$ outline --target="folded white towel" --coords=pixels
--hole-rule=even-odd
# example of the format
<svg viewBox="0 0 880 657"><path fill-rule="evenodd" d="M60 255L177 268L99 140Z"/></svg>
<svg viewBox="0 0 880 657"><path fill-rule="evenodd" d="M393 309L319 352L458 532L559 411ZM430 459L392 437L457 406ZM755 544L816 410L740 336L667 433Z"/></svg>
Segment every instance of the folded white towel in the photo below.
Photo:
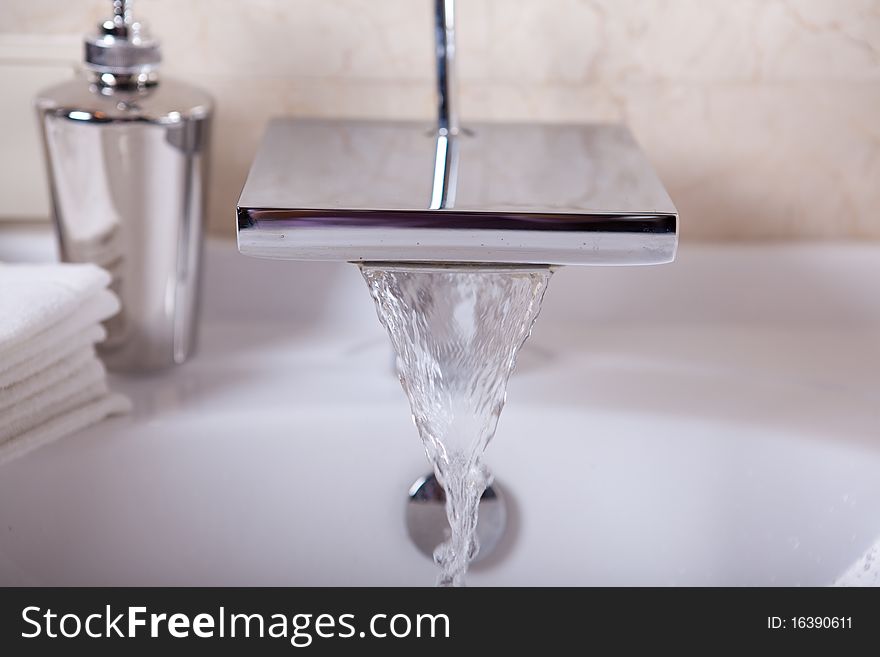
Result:
<svg viewBox="0 0 880 657"><path fill-rule="evenodd" d="M79 309L82 303L110 284L110 274L94 265L86 264L6 265L0 264L0 330L0 363L3 359L3 354L30 340L36 332L43 330L70 316Z"/></svg>
<svg viewBox="0 0 880 657"><path fill-rule="evenodd" d="M78 307L59 319L55 319L51 325L41 327L35 323L28 340L20 340L18 335L15 336L16 348L10 348L0 342L0 374L38 355L54 352L79 333L116 313L119 308L119 302L113 293L107 290L99 290L80 302ZM5 274L0 270L0 278Z"/></svg>
<svg viewBox="0 0 880 657"><path fill-rule="evenodd" d="M110 394L99 398L72 411L52 419L19 436L0 445L0 465L6 462L19 457L37 448L50 443L62 437L92 425L110 416L130 412L131 405L128 399L118 394Z"/></svg>
<svg viewBox="0 0 880 657"><path fill-rule="evenodd" d="M82 368L95 361L95 354L92 346L83 346L72 353L64 356L51 366L42 368L33 374L5 387L0 387L0 417L2 417L3 411L23 401L48 389L74 374Z"/></svg>
<svg viewBox="0 0 880 657"><path fill-rule="evenodd" d="M0 371L0 396L4 395L3 391L17 382L21 382L46 369L54 366L74 353L88 348L105 339L106 332L103 326L95 324L79 331L53 348L43 351L24 361L3 371Z"/></svg>
<svg viewBox="0 0 880 657"><path fill-rule="evenodd" d="M31 429L61 414L91 401L108 393L103 365L93 357L67 377L0 412L0 443Z"/></svg>
<svg viewBox="0 0 880 657"><path fill-rule="evenodd" d="M129 411L130 403L122 396L109 394L105 369L94 353L94 345L107 335L100 323L119 311L118 299L106 288L110 281L109 273L92 265L0 265L0 463L113 414Z"/></svg>

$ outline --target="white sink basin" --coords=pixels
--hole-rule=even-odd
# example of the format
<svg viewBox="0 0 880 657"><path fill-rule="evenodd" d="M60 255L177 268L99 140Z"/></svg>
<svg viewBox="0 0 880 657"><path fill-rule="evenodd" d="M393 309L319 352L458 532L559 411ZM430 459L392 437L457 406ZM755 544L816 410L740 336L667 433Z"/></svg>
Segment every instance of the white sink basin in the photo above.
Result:
<svg viewBox="0 0 880 657"><path fill-rule="evenodd" d="M496 438L486 456L510 499L511 531L497 553L471 573L472 585L821 585L834 583L880 539L880 297L880 248L861 246L715 247L684 245L676 265L649 268L561 269L553 279L539 323L520 358ZM358 271L349 265L260 261L240 257L231 242L210 243L201 353L187 365L165 375L113 381L135 401L136 412L69 437L0 467L0 584L79 585L426 585L434 582L434 566L410 544L403 521L407 488L427 467L403 394L390 369L390 350ZM27 247L32 258L49 252L46 234L1 239L0 260Z"/></svg>

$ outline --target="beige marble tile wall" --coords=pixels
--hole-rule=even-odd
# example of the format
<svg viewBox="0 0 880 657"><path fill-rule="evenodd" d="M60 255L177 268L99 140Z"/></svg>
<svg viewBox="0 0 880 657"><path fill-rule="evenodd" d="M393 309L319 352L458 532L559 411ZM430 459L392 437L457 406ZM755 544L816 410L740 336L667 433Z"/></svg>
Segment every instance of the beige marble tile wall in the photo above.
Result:
<svg viewBox="0 0 880 657"><path fill-rule="evenodd" d="M457 0L463 119L521 119L551 121L625 120L644 145L682 213L686 239L880 238L880 0ZM211 220L214 231L231 234L236 199L266 119L274 115L306 115L429 118L433 113L430 0L145 0L137 8L165 43L165 73L197 82L214 93L219 102L211 195ZM107 0L1 0L0 33L77 34L103 14Z"/></svg>

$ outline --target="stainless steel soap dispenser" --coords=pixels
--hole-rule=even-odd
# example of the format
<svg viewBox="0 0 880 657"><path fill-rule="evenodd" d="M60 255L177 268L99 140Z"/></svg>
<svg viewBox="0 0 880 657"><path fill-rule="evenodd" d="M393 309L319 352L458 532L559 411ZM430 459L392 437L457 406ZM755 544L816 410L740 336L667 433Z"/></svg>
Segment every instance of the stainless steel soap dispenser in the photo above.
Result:
<svg viewBox="0 0 880 657"><path fill-rule="evenodd" d="M196 339L201 255L210 126L213 109L213 99L200 89L160 77L161 52L158 44L132 16L130 0L112 0L113 16L99 25L98 32L85 39L85 76L53 87L38 95L36 106L46 154L54 218L63 261L92 262L110 271L123 308L106 326L108 337L99 350L109 369L133 372L155 370L183 362L192 353Z"/></svg>

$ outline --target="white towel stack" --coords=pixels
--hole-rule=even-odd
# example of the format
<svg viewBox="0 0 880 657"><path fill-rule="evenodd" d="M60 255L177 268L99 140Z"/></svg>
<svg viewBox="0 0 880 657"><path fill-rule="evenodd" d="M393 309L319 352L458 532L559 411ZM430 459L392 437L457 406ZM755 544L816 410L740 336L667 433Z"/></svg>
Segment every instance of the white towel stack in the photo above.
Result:
<svg viewBox="0 0 880 657"><path fill-rule="evenodd" d="M131 406L126 398L108 391L104 367L95 355L94 345L106 336L100 322L119 311L119 301L107 287L111 279L106 271L92 265L57 264L47 265L0 265L0 463L99 421L110 415L127 412Z"/></svg>

